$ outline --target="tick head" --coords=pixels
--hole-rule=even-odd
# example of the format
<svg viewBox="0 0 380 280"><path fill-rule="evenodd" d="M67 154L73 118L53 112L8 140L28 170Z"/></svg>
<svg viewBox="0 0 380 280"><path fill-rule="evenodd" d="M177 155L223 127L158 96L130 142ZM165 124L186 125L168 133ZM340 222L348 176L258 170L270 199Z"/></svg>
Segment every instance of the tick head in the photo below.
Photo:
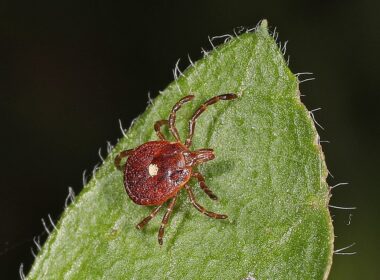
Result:
<svg viewBox="0 0 380 280"><path fill-rule="evenodd" d="M210 160L213 160L215 157L213 149L200 149L192 152L188 152L184 154L186 163L189 166L199 165L200 164Z"/></svg>

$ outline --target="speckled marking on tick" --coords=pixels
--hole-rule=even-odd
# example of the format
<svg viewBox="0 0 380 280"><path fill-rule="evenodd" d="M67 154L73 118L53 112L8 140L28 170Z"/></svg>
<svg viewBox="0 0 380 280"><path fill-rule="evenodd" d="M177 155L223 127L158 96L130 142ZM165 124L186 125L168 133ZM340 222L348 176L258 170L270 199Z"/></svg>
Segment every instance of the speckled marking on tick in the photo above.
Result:
<svg viewBox="0 0 380 280"><path fill-rule="evenodd" d="M156 176L158 173L159 168L158 167L156 164L150 164L148 168L149 175L152 177Z"/></svg>

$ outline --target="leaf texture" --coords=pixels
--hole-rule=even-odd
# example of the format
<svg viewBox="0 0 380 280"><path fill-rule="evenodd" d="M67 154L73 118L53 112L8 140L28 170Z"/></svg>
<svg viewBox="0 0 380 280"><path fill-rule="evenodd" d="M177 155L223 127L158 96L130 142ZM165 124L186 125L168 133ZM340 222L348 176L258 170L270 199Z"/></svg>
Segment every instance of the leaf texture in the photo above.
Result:
<svg viewBox="0 0 380 280"><path fill-rule="evenodd" d="M51 234L36 259L26 279L326 279L330 269L333 250L333 227L328 209L329 189L326 181L327 171L315 127L305 106L301 103L297 77L289 70L280 50L267 30L267 24L264 20L253 32L245 33L216 48L190 67L161 93L138 119L116 146L75 201L64 212L56 230ZM157 139L152 126L156 120L167 119L172 106L182 97L191 93L197 96L177 113L177 123L182 139L186 137L188 120L199 105L212 96L230 92L239 94L238 100L222 101L208 108L196 125L193 148L213 148L217 158L199 167L208 185L219 198L217 202L210 200L197 185L196 181L191 181L192 188L199 202L211 211L228 214L228 220L215 220L202 215L192 207L184 190L180 195L167 229L163 247L157 244L157 233L164 210L140 232L134 226L153 209L134 204L125 193L122 173L115 168L113 160L120 151L136 147L147 141Z"/></svg>

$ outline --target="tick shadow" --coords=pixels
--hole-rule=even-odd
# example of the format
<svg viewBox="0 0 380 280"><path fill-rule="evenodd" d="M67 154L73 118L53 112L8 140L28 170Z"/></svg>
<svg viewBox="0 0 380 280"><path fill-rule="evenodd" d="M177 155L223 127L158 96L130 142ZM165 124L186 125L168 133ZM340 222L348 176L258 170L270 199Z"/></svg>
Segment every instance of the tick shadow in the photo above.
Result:
<svg viewBox="0 0 380 280"><path fill-rule="evenodd" d="M206 179L209 178L216 177L220 177L221 175L230 173L234 171L236 167L236 161L234 160L220 160L216 161L212 161L204 165L204 167L202 171L202 173Z"/></svg>

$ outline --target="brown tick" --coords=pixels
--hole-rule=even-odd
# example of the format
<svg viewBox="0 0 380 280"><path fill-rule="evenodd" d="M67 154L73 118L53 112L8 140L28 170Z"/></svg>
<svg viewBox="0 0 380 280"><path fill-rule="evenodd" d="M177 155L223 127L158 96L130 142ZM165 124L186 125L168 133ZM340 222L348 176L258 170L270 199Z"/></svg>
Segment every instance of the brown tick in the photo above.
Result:
<svg viewBox="0 0 380 280"><path fill-rule="evenodd" d="M212 218L219 219L226 219L227 215L214 213L207 210L197 202L191 188L187 183L192 176L197 179L202 190L213 200L217 200L217 196L207 187L205 180L201 173L193 171L193 167L215 158L215 156L212 149L201 149L193 151L188 150L191 145L196 122L199 116L205 111L207 107L221 100L229 100L234 99L238 96L234 94L222 94L214 97L208 100L199 107L195 112L189 122L189 134L184 144L181 142L177 128L175 127L176 113L184 103L188 102L194 98L194 95L189 95L184 97L177 102L172 109L168 120L160 120L155 123L154 128L160 140L147 142L134 149L126 150L117 155L115 159L115 163L116 167L124 172L124 185L127 193L134 203L141 205L152 206L157 206L152 212L137 225L137 229L142 229L151 219L155 217L163 205L167 200L171 199L168 207L163 217L161 225L158 234L158 241L161 246L163 243L164 229L168 221L177 199L179 191L184 187L193 206L202 213ZM174 137L176 141L173 142L166 140L160 129L162 125L168 125L171 133ZM122 166L121 161L124 157L128 157L126 163Z"/></svg>

